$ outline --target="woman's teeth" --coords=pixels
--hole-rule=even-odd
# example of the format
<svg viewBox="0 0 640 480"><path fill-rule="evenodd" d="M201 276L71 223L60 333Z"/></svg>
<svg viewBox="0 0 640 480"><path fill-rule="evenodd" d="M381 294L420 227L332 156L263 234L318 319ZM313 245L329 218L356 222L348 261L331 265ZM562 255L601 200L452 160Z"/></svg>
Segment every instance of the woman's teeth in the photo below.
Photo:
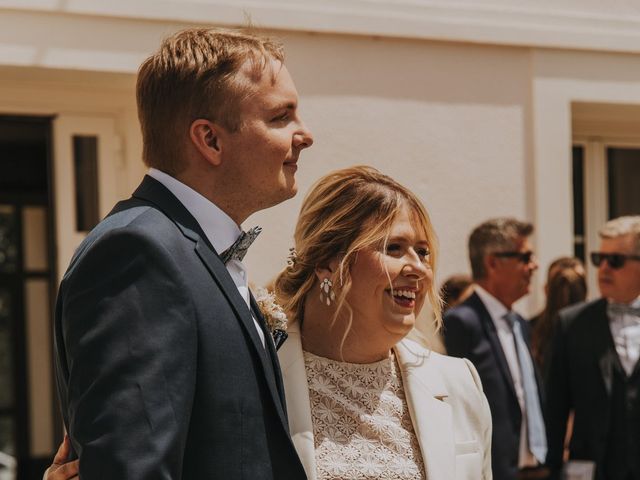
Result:
<svg viewBox="0 0 640 480"><path fill-rule="evenodd" d="M404 298L411 299L415 299L416 297L415 292L406 290L394 290L393 293L394 296Z"/></svg>

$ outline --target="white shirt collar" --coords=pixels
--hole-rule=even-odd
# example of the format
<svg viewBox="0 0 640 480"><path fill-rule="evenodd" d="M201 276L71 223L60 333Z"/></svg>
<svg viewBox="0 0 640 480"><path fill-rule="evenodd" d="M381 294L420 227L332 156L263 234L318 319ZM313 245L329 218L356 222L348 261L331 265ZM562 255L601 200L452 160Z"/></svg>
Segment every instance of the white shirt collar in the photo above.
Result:
<svg viewBox="0 0 640 480"><path fill-rule="evenodd" d="M494 322L503 318L509 311L500 301L487 291L479 285L475 284L474 287L475 291L478 295L482 301L488 311Z"/></svg>
<svg viewBox="0 0 640 480"><path fill-rule="evenodd" d="M203 230L209 241L218 253L221 253L232 245L241 233L240 227L221 209L201 194L169 175L155 168L150 168L147 174L165 186L185 207L193 216Z"/></svg>

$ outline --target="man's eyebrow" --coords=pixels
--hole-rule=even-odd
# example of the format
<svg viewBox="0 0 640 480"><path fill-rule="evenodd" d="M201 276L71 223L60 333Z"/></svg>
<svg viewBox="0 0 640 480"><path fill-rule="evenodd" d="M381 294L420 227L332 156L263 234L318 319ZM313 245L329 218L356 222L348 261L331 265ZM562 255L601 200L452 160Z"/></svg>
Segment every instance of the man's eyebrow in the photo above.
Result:
<svg viewBox="0 0 640 480"><path fill-rule="evenodd" d="M288 100L285 100L281 101L276 101L271 104L268 108L269 110L273 110L273 111L282 109L293 110L297 109L297 102Z"/></svg>

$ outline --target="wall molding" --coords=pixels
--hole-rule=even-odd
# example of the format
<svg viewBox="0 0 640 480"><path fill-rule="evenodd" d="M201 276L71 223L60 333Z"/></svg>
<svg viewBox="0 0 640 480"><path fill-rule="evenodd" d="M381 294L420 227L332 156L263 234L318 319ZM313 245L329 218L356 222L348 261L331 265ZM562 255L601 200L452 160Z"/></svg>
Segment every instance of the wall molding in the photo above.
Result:
<svg viewBox="0 0 640 480"><path fill-rule="evenodd" d="M605 52L640 53L640 15L606 14L597 11L517 6L504 0L482 1L463 3L454 0L444 3L420 0L324 0L320 2L309 0L252 1L239 0L0 0L0 65L125 73L135 73L142 60L157 47L162 37L177 29L196 24L235 26L246 24L248 17L259 28L283 32L351 35L467 43L543 49L568 49Z"/></svg>
<svg viewBox="0 0 640 480"><path fill-rule="evenodd" d="M178 0L0 0L0 16L3 9L87 16L104 16L114 18L236 26L245 24L249 17L256 26L267 29L389 37L533 47L628 52L640 52L640 11L607 10L569 1L516 3L503 0L484 1L374 0Z"/></svg>

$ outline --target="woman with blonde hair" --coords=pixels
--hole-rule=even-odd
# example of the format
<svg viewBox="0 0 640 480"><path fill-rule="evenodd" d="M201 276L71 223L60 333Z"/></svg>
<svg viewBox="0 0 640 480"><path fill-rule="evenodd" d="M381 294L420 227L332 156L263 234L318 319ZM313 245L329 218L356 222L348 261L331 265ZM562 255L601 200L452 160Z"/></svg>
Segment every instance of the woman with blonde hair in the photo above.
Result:
<svg viewBox="0 0 640 480"><path fill-rule="evenodd" d="M490 453L491 426L490 411L477 374L470 361L442 356L407 338L426 299L430 301L438 326L441 322L441 304L434 281L437 252L437 240L425 208L413 193L373 168L360 166L335 171L318 180L304 200L295 231L295 249L288 266L276 279L276 296L289 316L288 339L278 352L283 375L291 436L309 479L385 479L474 480L491 478ZM51 480L69 477L48 475Z"/></svg>

